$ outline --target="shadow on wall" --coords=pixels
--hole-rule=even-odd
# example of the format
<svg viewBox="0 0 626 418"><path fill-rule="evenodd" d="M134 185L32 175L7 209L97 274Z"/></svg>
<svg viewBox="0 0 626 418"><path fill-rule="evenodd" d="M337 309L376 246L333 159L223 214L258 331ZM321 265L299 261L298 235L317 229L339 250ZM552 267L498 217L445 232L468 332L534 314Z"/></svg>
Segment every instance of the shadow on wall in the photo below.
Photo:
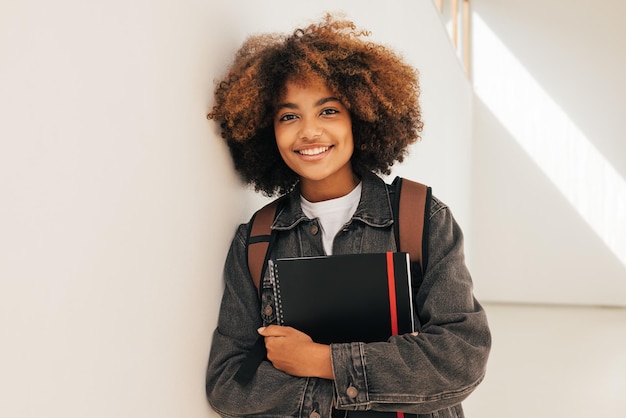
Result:
<svg viewBox="0 0 626 418"><path fill-rule="evenodd" d="M524 150L517 140L480 98L475 97L474 110L476 124L474 134L474 182L476 186L473 198L477 208L473 213L474 234L472 268L476 281L477 292L482 300L503 302L625 305L626 283L623 279L626 269L552 182L548 179L539 165Z"/></svg>
<svg viewBox="0 0 626 418"><path fill-rule="evenodd" d="M482 44L481 51L489 51L489 56L477 57L476 62L489 63L480 72L480 77L475 83L476 93L494 115L506 128L523 149L596 233L626 268L626 181L559 106L480 18L477 14L473 19L475 31L475 42Z"/></svg>
<svg viewBox="0 0 626 418"><path fill-rule="evenodd" d="M536 46L533 73L519 60L518 48L530 62L527 39L518 40L528 29L523 27L507 30L499 26L498 33L491 27L492 20L496 26L508 18L518 24L529 17L522 14L517 21L506 15L502 20L491 16L488 24L476 11L472 16L474 51L475 118L474 137L474 181L476 192L474 221L475 235L481 241L474 244L479 277L486 276L484 298L498 301L626 305L626 182L624 176L598 148L597 144L616 146L607 138L586 135L560 101L573 108L572 98L552 94L537 80L535 73L544 75L550 72L537 63L537 57L546 56L555 39L546 38L545 45ZM501 39L501 32L518 42L514 53ZM607 115L596 112L586 118L596 123ZM580 85L581 71L570 74L575 85ZM621 157L612 155L612 161L619 163Z"/></svg>
<svg viewBox="0 0 626 418"><path fill-rule="evenodd" d="M479 65L473 72L479 77L485 65L495 64L494 60L479 62L488 55L494 57L504 50L514 58L553 102L557 103L559 107L603 156L622 176L626 179L626 142L622 141L625 121L623 117L626 106L626 78L622 75L626 60L626 49L622 47L626 34L626 26L622 25L623 17L626 13L626 3L616 0L605 1L602 7L592 0L581 0L574 2L559 0L548 2L537 0L518 1L514 0L501 0L497 2L486 0L472 0L472 22L474 43L473 52L483 55L472 60ZM486 29L499 45L494 51L488 50L486 45L481 45L481 38L478 31Z"/></svg>

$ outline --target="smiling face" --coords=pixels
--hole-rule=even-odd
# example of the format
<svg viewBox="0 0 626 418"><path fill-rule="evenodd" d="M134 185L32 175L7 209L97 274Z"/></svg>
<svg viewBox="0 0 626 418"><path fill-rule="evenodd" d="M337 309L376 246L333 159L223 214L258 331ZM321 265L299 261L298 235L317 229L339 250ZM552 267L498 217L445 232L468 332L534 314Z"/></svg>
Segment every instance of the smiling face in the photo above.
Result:
<svg viewBox="0 0 626 418"><path fill-rule="evenodd" d="M278 103L274 119L274 128L277 145L281 156L289 168L299 175L302 195L309 201L321 201L343 196L352 191L358 181L352 169L350 161L354 148L351 119L348 110L322 81L302 83L287 82L282 96Z"/></svg>

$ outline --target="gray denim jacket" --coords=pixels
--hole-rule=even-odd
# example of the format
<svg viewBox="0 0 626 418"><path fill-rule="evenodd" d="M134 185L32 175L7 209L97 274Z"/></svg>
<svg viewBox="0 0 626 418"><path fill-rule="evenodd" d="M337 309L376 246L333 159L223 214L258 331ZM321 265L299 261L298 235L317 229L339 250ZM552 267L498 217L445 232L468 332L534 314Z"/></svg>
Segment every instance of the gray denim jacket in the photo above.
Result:
<svg viewBox="0 0 626 418"><path fill-rule="evenodd" d="M294 377L275 369L269 361L263 361L251 381L245 387L232 380L241 363L258 338L257 327L275 322L274 310L266 276L261 304L248 270L246 252L247 223L239 226L226 259L224 274L225 286L217 327L213 336L206 380L206 390L209 402L216 412L225 417L245 416L326 418L331 416L333 410L360 410L403 411L425 417L464 417L460 403L478 386L484 376L491 340L485 312L472 294L472 281L464 261L462 232L446 205L433 197L430 213L429 260L421 286L414 290L416 311L420 324L419 335L392 336L387 342L332 344L331 351L334 380ZM336 236L333 248L334 254L396 251L392 211L387 187L381 178L372 174L364 176L361 200L353 217ZM324 255L318 220L306 218L301 209L299 191L294 190L271 227L280 234L272 249L272 258Z"/></svg>

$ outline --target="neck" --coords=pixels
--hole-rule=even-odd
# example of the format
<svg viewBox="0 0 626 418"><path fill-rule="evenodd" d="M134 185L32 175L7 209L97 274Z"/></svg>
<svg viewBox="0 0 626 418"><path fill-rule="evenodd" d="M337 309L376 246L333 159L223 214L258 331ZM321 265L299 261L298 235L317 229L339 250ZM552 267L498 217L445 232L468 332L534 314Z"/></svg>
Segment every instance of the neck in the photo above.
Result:
<svg viewBox="0 0 626 418"><path fill-rule="evenodd" d="M350 177L345 179L344 181L337 181L337 179L333 179L333 181L324 181L326 180L317 181L302 179L300 183L300 191L303 197L310 202L318 202L338 198L349 194L358 184L360 180L356 174L351 173Z"/></svg>

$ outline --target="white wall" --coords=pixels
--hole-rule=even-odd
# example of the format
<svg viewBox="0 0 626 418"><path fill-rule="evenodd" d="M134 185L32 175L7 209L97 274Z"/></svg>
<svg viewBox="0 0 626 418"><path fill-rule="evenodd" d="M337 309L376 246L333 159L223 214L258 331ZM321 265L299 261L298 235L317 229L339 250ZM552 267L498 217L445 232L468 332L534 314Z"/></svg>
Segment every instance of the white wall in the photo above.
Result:
<svg viewBox="0 0 626 418"><path fill-rule="evenodd" d="M522 2L511 0L490 1L474 0L473 7L473 72L475 88L474 127L472 247L474 274L479 277L478 290L485 300L577 304L626 305L626 144L624 140L626 105L626 79L622 73L626 63L626 27L622 21L626 11L626 3L616 0L599 4L590 0L544 2L536 0Z"/></svg>
<svg viewBox="0 0 626 418"><path fill-rule="evenodd" d="M105 2L24 0L0 3L0 280L0 416L13 418L56 417L201 417L213 415L204 398L204 371L221 293L221 267L236 224L246 219L260 200L241 190L215 126L204 118L211 104L213 81L226 69L227 61L248 32L291 29L321 15L322 10L335 8L336 1L301 2L296 9L278 1L111 1ZM414 168L402 167L398 172L434 185L436 193L450 203L459 218L468 220L470 95L430 2L397 1L395 7L354 0L340 3L351 18L374 32L374 38L394 45L422 70L425 128L424 141L415 147Z"/></svg>

